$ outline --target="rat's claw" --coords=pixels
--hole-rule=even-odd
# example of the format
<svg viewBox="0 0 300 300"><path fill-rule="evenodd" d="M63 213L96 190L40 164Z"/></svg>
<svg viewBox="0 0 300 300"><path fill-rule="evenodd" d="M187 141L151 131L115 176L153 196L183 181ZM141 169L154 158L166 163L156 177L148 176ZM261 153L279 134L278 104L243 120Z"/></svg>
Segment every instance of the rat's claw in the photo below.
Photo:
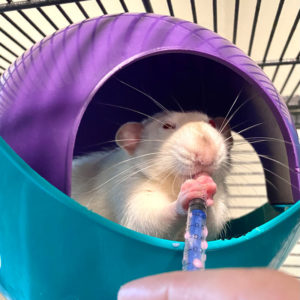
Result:
<svg viewBox="0 0 300 300"><path fill-rule="evenodd" d="M216 191L216 185L212 178L206 174L202 174L195 179L190 179L186 181L182 184L180 192L177 199L176 208L178 214L183 215L187 212L189 204L193 199L200 198L206 200L206 205L209 206L213 205L213 198L212 198Z"/></svg>

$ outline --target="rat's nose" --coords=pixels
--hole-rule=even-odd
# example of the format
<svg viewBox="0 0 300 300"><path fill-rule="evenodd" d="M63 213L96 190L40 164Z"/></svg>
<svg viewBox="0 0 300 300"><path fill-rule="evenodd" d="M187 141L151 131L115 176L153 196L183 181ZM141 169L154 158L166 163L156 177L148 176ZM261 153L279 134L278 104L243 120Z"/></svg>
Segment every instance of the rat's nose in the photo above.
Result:
<svg viewBox="0 0 300 300"><path fill-rule="evenodd" d="M214 161L217 154L217 151L216 146L212 139L208 136L206 135L200 134L195 137L195 138L190 140L186 143L185 147L190 154L192 159L195 163L200 164L204 166L208 166L212 164L213 164Z"/></svg>

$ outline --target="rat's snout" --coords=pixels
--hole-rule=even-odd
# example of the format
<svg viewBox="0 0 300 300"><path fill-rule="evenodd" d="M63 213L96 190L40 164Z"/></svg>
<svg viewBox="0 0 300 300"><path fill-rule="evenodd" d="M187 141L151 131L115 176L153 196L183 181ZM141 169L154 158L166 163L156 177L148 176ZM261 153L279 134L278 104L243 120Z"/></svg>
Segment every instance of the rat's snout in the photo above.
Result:
<svg viewBox="0 0 300 300"><path fill-rule="evenodd" d="M207 131L206 124L200 124L194 124L190 131L189 137L186 141L184 146L194 164L199 165L205 166L209 166L213 164L216 158L217 154L217 148L216 143Z"/></svg>

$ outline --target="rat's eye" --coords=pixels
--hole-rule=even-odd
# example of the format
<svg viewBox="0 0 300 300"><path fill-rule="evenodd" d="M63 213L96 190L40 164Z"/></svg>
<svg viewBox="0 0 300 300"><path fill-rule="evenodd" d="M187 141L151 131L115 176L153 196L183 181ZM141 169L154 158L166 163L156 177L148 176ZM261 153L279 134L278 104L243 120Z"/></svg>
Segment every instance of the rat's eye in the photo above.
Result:
<svg viewBox="0 0 300 300"><path fill-rule="evenodd" d="M214 120L209 120L209 124L213 127L216 128L216 124Z"/></svg>
<svg viewBox="0 0 300 300"><path fill-rule="evenodd" d="M176 127L176 125L171 123L164 123L162 127L164 128L162 129L175 129Z"/></svg>

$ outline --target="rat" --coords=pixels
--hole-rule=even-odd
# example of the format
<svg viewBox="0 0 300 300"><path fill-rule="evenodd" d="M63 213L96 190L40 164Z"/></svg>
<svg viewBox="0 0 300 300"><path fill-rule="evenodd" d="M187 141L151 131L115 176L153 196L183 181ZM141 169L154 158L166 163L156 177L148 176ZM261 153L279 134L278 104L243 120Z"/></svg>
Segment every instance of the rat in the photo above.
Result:
<svg viewBox="0 0 300 300"><path fill-rule="evenodd" d="M208 207L207 216L208 240L214 239L219 235L228 219L227 189L225 180L230 168L230 152L233 141L229 124L224 118L210 118L205 113L194 111L187 112L165 111L156 114L140 122L129 122L122 125L116 133L116 142L118 147L112 150L92 153L74 159L72 167L72 198L104 217L131 229L146 234L161 238L173 240L182 240L184 232L188 207L190 201L195 198L204 198Z"/></svg>

